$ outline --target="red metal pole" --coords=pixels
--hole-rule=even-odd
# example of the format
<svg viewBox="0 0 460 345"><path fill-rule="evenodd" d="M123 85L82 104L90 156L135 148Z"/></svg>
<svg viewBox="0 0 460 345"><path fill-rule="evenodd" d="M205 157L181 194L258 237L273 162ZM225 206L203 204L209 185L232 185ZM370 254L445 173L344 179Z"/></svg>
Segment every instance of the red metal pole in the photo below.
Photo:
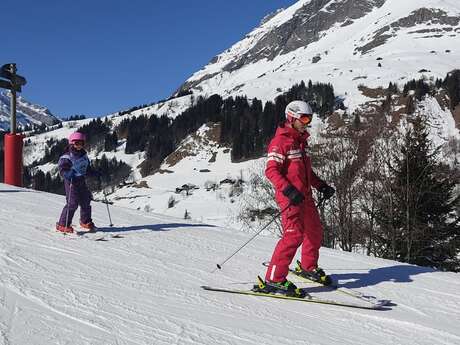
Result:
<svg viewBox="0 0 460 345"><path fill-rule="evenodd" d="M4 137L4 183L20 187L24 186L23 185L23 158L22 154L23 144L23 135L19 134L6 134Z"/></svg>
<svg viewBox="0 0 460 345"><path fill-rule="evenodd" d="M17 103L16 94L17 91L16 86L16 70L17 72L16 64L9 64L8 72L12 75L11 79L11 95L10 104L11 116L10 133L4 136L4 182L7 184L14 185L19 187L23 187L23 159L22 155L23 141L23 136L19 134L16 134L16 107Z"/></svg>

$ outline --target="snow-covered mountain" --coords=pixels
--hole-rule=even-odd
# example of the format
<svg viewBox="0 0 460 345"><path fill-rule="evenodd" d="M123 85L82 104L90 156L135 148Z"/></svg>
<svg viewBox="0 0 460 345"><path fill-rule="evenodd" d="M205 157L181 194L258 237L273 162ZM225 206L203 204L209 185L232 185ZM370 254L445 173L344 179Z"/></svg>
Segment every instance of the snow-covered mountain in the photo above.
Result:
<svg viewBox="0 0 460 345"><path fill-rule="evenodd" d="M386 98L377 92L363 92L363 87L388 86L389 82L403 84L412 78L444 78L447 72L459 67L460 51L457 47L460 42L460 4L453 0L361 0L357 1L337 0L301 0L292 6L266 17L261 24L243 39L215 58L201 70L197 72L180 87L181 96L118 116L110 116L113 129L124 120L141 115L167 116L174 118L190 107L199 95L219 94L224 96L246 95L268 101L302 80L330 82L344 101L350 114L356 109L372 109ZM219 182L227 179L248 178L252 170L259 170L264 160L232 163L228 147L220 147L208 125L203 125L198 132L186 138L178 146L178 150L165 160L157 173L142 178L139 167L146 157L144 152L124 154L125 140L120 141L116 152L90 152L91 159L100 158L103 153L109 158L117 158L129 164L134 169L128 184L122 187L114 187L108 198L117 204L141 210L160 212L181 218L186 212L193 218L228 226L239 207L238 198L233 197L232 187ZM447 143L451 138L460 139L456 123L450 110L433 98L429 98L420 104L422 113L427 113L436 125L431 126L433 141L437 144ZM66 122L63 128L31 138L31 144L25 148L25 163L29 164L42 157L47 147L46 140L50 138L60 139L90 120ZM319 135L328 126L315 117L311 131L311 141L315 144ZM178 194L175 189L185 184L193 184L200 188ZM404 110L402 101L394 107L399 119ZM53 164L39 167L45 171L52 169ZM171 197L175 199L175 207L168 207ZM213 184L220 185L216 190L205 187Z"/></svg>
<svg viewBox="0 0 460 345"><path fill-rule="evenodd" d="M17 125L24 127L28 125L41 125L43 124L49 126L59 123L61 121L55 116L45 107L30 103L22 97L18 95L17 100ZM10 94L6 91L0 91L0 131L5 131L10 129Z"/></svg>
<svg viewBox="0 0 460 345"><path fill-rule="evenodd" d="M113 227L109 227L106 204L93 202L94 222L102 228L108 241L98 242L83 238L64 237L52 230L65 201L64 197L0 184L0 344L239 344L399 344L420 345L438 343L452 345L460 343L458 325L460 301L457 293L460 283L458 275L352 253L321 248L320 264L343 286L356 289L366 295L391 300L392 304L380 312L204 292L199 285L249 288L264 271L261 262L268 260L277 239L264 232L216 272L210 272L252 235L237 230L242 224L233 218L241 207L241 197L231 181L242 177L247 182L251 170L260 172L266 158L240 162L231 162L231 149L218 141L219 123L207 123L182 140L154 174L142 177L139 169L146 157L145 152L125 153L126 139L121 138L115 151L92 150L89 154L92 160L103 155L123 161L131 166L132 174L124 185L107 188ZM349 110L361 110L363 123L371 129L376 110L385 100L385 92L374 88L425 76L426 80L445 77L447 72L459 67L459 22L460 4L453 0L301 0L292 6L266 17L260 26L193 75L177 90L178 97L124 114L108 116L108 122L112 131L125 120L141 115L166 115L173 119L195 103L198 97L218 93L224 97L242 95L269 101L302 80L330 82ZM459 131L445 96L437 95L418 102L416 111L429 117L431 139L437 146L460 138ZM29 137L24 148L25 164L42 159L53 139L61 139L93 119L63 122L62 128ZM395 133L407 124L405 98L400 93L392 96L394 114L387 114L386 120L395 125ZM311 145L321 143L321 133L333 130L328 119L324 121L315 116L311 128ZM320 297L347 300L351 297L305 285L309 292ZM48 163L36 167L46 172L56 170L56 164ZM443 151L446 161L460 154ZM346 123L340 111L332 116ZM102 193L94 193L96 201L106 198ZM121 234L122 238L111 238L110 234Z"/></svg>
<svg viewBox="0 0 460 345"><path fill-rule="evenodd" d="M454 0L300 0L294 5L267 18L259 26L227 50L213 58L208 65L195 73L179 88L177 93L211 94L217 93L225 97L240 95L268 100L285 91L295 83L311 80L332 83L337 94L345 97L345 104L353 110L367 99L358 91L357 86L362 83L370 87L387 86L389 82L404 83L411 78L444 78L446 73L458 67L460 35L460 3Z"/></svg>
<svg viewBox="0 0 460 345"><path fill-rule="evenodd" d="M243 289L251 287L257 275L264 273L263 261L267 260L276 242L275 238L260 236L224 265L222 270L211 273L218 263L249 238L249 234L157 214L149 214L119 207L110 207L114 227L110 227L105 204L93 203L94 219L109 240L104 242L58 234L52 228L65 202L65 197L0 184L0 290L0 344L42 345L57 344L99 345L117 344L136 345L167 344L196 345L308 344L323 345L337 344L352 345L359 344L452 345L460 343L458 321L460 317L460 275L329 249L321 249L320 263L341 285L380 299L390 299L392 304L383 310L367 310L208 292L201 289L201 284ZM315 296L354 302L354 298L306 284L307 291ZM123 238L110 238L110 234L120 234Z"/></svg>

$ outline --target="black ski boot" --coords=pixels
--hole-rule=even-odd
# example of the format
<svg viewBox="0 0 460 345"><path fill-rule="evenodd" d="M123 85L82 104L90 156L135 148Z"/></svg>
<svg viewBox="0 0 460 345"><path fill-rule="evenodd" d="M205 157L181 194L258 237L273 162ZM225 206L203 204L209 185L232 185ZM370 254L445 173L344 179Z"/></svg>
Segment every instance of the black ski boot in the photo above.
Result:
<svg viewBox="0 0 460 345"><path fill-rule="evenodd" d="M297 260L297 264L295 268L295 272L297 275L312 281L315 282L319 283L323 285L328 286L332 285L333 281L332 280L324 271L324 270L318 267L311 271L307 271L302 269L300 261Z"/></svg>

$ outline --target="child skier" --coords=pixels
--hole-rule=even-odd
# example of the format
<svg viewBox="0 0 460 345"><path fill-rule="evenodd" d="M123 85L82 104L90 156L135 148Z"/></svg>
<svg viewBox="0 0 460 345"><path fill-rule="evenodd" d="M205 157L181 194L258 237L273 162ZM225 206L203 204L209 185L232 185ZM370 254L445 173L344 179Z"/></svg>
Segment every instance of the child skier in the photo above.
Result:
<svg viewBox="0 0 460 345"><path fill-rule="evenodd" d="M289 266L299 246L302 245L301 256L301 263L296 269L297 274L327 285L331 283L330 277L325 274L318 266L319 251L322 241L323 231L319 215L312 196L312 186L322 193L324 199L329 199L335 193L335 189L326 184L312 171L311 160L306 151L308 134L307 127L312 120L313 112L309 104L303 101L293 101L285 108L286 120L278 129L268 148L268 159L265 174L274 186L276 200L280 209L285 211L282 215L283 236L276 245L265 278L265 283L261 290L265 292L272 292L301 297L302 293L293 283L286 279L289 271Z"/></svg>
<svg viewBox="0 0 460 345"><path fill-rule="evenodd" d="M93 175L100 176L99 172L92 169L86 152L83 147L86 139L84 134L79 132L74 132L68 137L69 144L64 153L60 158L58 164L60 174L64 179L64 183L67 202L62 211L59 221L56 225L56 230L65 233L73 233L73 229L71 225L75 211L80 205L80 226L88 231L92 231L96 228L91 217L91 208L90 204L92 197L85 180L85 176L89 174Z"/></svg>

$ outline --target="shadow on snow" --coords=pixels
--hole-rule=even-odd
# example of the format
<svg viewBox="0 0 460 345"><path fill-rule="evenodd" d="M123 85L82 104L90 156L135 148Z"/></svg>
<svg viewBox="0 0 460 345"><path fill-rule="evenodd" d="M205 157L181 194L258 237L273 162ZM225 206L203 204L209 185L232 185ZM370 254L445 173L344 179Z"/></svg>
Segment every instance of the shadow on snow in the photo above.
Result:
<svg viewBox="0 0 460 345"><path fill-rule="evenodd" d="M24 189L19 189L17 190L13 189L7 189L3 190L0 190L0 193L11 193L28 192L35 192L33 191L26 190Z"/></svg>
<svg viewBox="0 0 460 345"><path fill-rule="evenodd" d="M98 231L103 232L109 232L114 233L121 232L140 231L144 230L157 231L168 231L179 228L205 227L214 227L216 226L205 224L200 224L178 223L166 223L162 224L138 225L131 226L127 226L115 227L117 226L109 227L97 227Z"/></svg>
<svg viewBox="0 0 460 345"><path fill-rule="evenodd" d="M367 272L359 273L354 273L332 274L331 277L335 281L351 280L339 285L340 286L348 288L358 288L376 285L383 282L408 283L413 281L412 276L419 274L436 272L436 270L428 267L401 264L393 266L371 269Z"/></svg>

